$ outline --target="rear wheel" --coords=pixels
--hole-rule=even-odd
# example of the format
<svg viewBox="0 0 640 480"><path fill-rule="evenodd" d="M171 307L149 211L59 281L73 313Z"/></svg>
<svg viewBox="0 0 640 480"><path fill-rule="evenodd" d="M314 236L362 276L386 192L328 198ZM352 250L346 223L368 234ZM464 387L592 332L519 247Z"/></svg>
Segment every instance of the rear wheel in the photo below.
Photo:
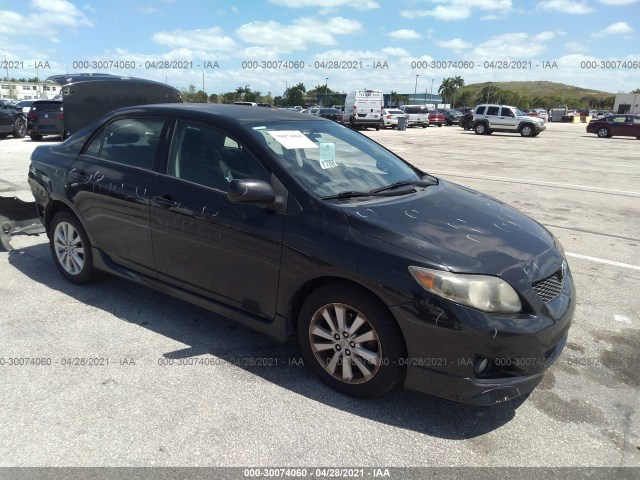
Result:
<svg viewBox="0 0 640 480"><path fill-rule="evenodd" d="M406 350L399 326L383 304L369 292L350 285L340 284L331 284L319 288L307 298L301 310L298 321L298 338L305 364L325 383L336 390L348 395L364 398L379 396L389 391L401 381L405 372L402 360L406 355Z"/></svg>
<svg viewBox="0 0 640 480"><path fill-rule="evenodd" d="M50 242L50 247L56 266L62 275L72 283L81 284L89 283L96 278L96 272L94 268L90 241L84 229L78 219L72 214L65 211L55 215L51 223L49 232Z"/></svg>
<svg viewBox="0 0 640 480"><path fill-rule="evenodd" d="M602 127L597 130L597 136L600 138L608 138L610 137L610 133L609 129L605 127Z"/></svg>
<svg viewBox="0 0 640 480"><path fill-rule="evenodd" d="M486 124L483 122L479 122L481 123L476 124L474 130L476 134L481 135L486 134L487 132Z"/></svg>
<svg viewBox="0 0 640 480"><path fill-rule="evenodd" d="M23 118L17 118L14 123L13 136L15 138L24 138L26 134L27 131L26 122Z"/></svg>

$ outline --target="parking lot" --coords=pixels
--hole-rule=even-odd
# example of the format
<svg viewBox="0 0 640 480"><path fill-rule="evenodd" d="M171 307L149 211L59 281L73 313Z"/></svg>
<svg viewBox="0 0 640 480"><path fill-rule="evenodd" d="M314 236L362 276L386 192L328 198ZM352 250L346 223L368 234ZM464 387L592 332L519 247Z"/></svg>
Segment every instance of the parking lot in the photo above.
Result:
<svg viewBox="0 0 640 480"><path fill-rule="evenodd" d="M640 466L640 296L640 141L633 138L600 139L585 132L585 124L552 124L535 139L511 134L476 135L456 127L371 131L365 134L431 174L480 190L520 209L549 228L562 242L575 279L579 300L566 349L531 396L488 408L471 407L407 391L367 401L342 396L318 381L302 364L296 344L281 344L184 302L110 276L87 288L66 283L53 265L46 236L14 236L12 252L0 252L0 296L4 313L0 320L0 358L49 358L40 365L0 365L0 466L325 466L329 467L484 466ZM28 201L27 172L31 150L41 144L27 139L0 139L0 196L15 194ZM98 359L93 365L76 364L80 358Z"/></svg>

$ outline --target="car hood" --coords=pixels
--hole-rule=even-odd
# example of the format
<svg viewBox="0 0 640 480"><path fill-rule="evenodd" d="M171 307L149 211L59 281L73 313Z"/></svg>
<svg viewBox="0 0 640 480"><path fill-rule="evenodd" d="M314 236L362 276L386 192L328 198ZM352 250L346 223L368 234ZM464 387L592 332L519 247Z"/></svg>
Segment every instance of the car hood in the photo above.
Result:
<svg viewBox="0 0 640 480"><path fill-rule="evenodd" d="M350 224L357 230L421 256L454 272L497 274L515 265L531 263L533 259L554 246L554 240L548 231L538 223L511 207L488 196L459 185L440 180L438 185L419 189L416 193L340 206Z"/></svg>

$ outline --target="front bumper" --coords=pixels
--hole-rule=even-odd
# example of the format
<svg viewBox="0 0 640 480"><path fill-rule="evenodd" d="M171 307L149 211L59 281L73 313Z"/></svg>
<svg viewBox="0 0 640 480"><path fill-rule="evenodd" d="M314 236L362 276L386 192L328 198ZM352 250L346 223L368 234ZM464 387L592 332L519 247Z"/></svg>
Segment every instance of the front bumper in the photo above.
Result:
<svg viewBox="0 0 640 480"><path fill-rule="evenodd" d="M567 271L562 292L553 300L547 304L534 305L534 310L516 314L489 314L436 297L393 307L392 312L398 321L404 336L408 352L405 387L458 402L483 406L504 402L531 392L541 380L544 373L556 360L565 346L575 307L574 286L570 273ZM480 372L479 367L484 359L488 366Z"/></svg>

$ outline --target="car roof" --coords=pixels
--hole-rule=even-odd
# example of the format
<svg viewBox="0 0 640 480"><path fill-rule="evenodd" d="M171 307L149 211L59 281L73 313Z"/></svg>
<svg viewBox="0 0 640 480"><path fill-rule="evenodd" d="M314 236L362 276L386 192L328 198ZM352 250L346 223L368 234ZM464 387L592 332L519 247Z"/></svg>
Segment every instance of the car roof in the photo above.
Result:
<svg viewBox="0 0 640 480"><path fill-rule="evenodd" d="M324 121L290 110L263 108L248 108L244 105L191 103L169 103L165 104L156 104L126 107L113 111L111 115L134 114L143 114L148 113L174 115L187 115L193 118L207 120L214 116L224 121L243 124L247 123L266 122L284 120Z"/></svg>

